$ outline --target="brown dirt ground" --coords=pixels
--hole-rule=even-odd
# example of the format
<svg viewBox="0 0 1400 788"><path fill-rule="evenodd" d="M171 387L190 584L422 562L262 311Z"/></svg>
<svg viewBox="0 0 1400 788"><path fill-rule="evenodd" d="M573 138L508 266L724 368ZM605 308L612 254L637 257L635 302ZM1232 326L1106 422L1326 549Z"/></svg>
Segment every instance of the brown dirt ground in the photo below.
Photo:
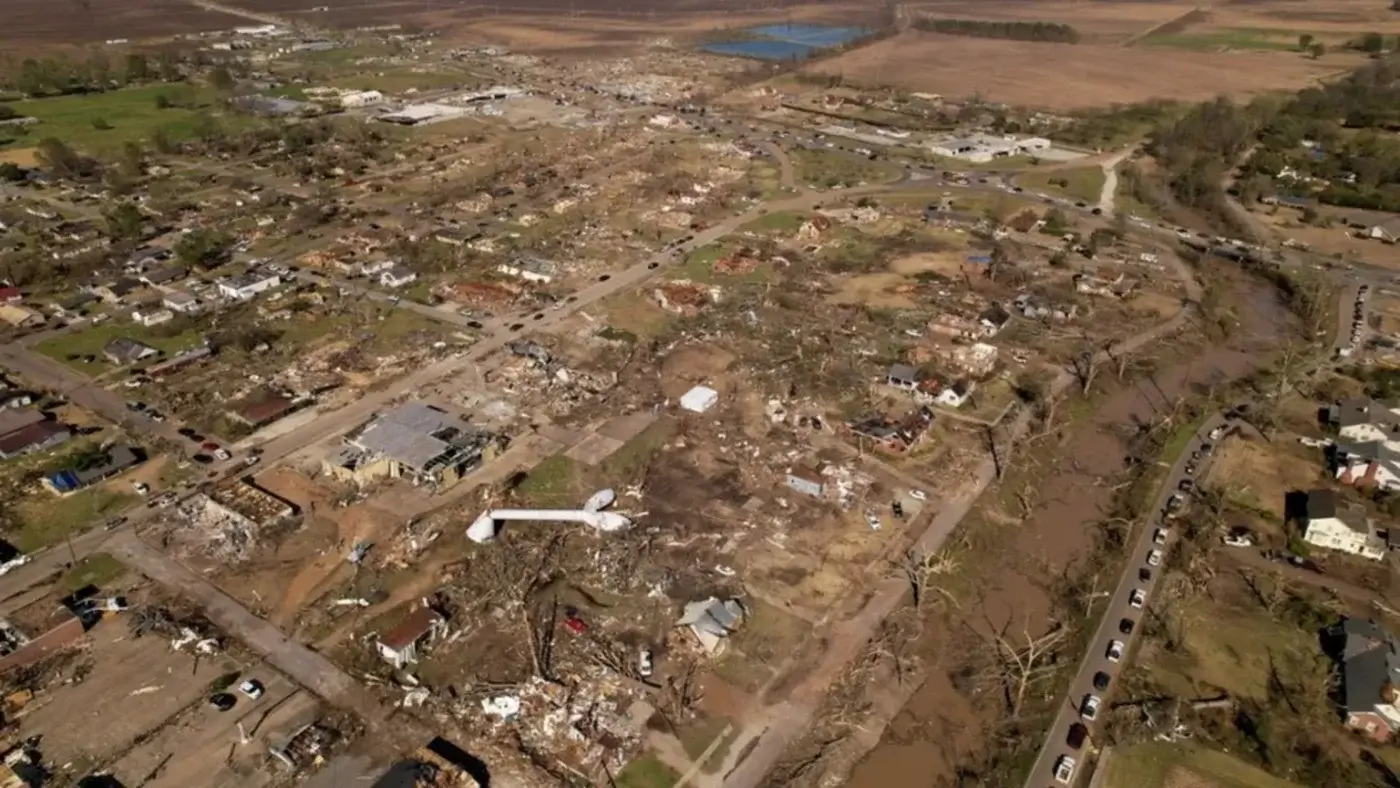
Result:
<svg viewBox="0 0 1400 788"><path fill-rule="evenodd" d="M0 162L7 163L11 163L23 167L34 167L39 165L36 148L16 148L11 150L0 151Z"/></svg>
<svg viewBox="0 0 1400 788"><path fill-rule="evenodd" d="M1347 215L1347 210L1324 208L1319 211L1321 215L1336 220L1332 227L1324 227L1304 225L1299 222L1299 212L1288 208L1268 208L1260 205L1261 209L1250 212L1268 226L1277 229L1284 236L1309 245L1314 252L1325 255L1341 254L1348 259L1400 270L1400 245L1386 244L1380 241L1353 237L1341 219Z"/></svg>
<svg viewBox="0 0 1400 788"><path fill-rule="evenodd" d="M840 282L840 291L827 298L828 303L843 305L859 304L879 308L912 309L918 306L910 296L894 291L901 285L908 284L908 280L899 274L891 273L876 273L854 276Z"/></svg>
<svg viewBox="0 0 1400 788"><path fill-rule="evenodd" d="M1199 775L1183 767L1173 766L1163 779L1162 788L1217 788L1218 784Z"/></svg>
<svg viewBox="0 0 1400 788"><path fill-rule="evenodd" d="M1223 93L1240 97L1270 90L1298 89L1346 67L1342 62L1308 60L1291 53L1261 52L1218 54L1104 46L1022 42L949 36L907 31L888 39L813 65L808 70L839 75L861 82L885 83L957 97L976 92L985 100L1062 110L1144 101L1153 98L1189 101L1204 100Z"/></svg>
<svg viewBox="0 0 1400 788"><path fill-rule="evenodd" d="M7 0L4 9L4 25L0 29L0 39L9 55L54 44L96 42L120 38L135 39L165 37L181 33L221 30L250 23L244 18L203 10L181 0L152 0L138 4L114 0L86 0L82 5L72 4L57 8L41 0Z"/></svg>
<svg viewBox="0 0 1400 788"><path fill-rule="evenodd" d="M1237 490L1235 497L1250 501L1261 509L1269 511L1281 522L1284 514L1284 497L1288 491L1315 487L1321 480L1321 455L1316 463L1308 464L1295 455L1279 451L1277 446L1242 438L1232 438L1227 440L1209 473L1209 480L1214 484Z"/></svg>

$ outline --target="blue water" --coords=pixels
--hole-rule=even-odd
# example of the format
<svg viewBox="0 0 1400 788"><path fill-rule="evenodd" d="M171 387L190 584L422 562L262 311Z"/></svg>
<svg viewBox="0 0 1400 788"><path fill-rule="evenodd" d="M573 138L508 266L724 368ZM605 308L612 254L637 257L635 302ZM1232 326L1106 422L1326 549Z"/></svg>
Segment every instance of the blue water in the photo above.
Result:
<svg viewBox="0 0 1400 788"><path fill-rule="evenodd" d="M760 40L749 40L711 43L700 47L704 51L725 55L742 56L765 60L778 60L799 59L807 57L817 50L843 44L867 34L869 30L859 27L840 27L805 24L775 24L745 29L748 33L765 37Z"/></svg>

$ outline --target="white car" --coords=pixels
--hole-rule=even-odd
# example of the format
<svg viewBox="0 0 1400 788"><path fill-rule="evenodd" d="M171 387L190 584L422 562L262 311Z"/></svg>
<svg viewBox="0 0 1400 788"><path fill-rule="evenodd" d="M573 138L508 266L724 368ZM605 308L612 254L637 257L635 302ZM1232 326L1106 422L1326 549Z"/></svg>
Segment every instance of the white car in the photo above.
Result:
<svg viewBox="0 0 1400 788"><path fill-rule="evenodd" d="M1054 770L1054 777L1057 782L1068 785L1072 782L1075 768L1077 764L1075 759L1068 755L1061 755L1056 762Z"/></svg>
<svg viewBox="0 0 1400 788"><path fill-rule="evenodd" d="M919 501L926 501L927 497L926 493L918 489L913 489L909 491L909 497Z"/></svg>
<svg viewBox="0 0 1400 788"><path fill-rule="evenodd" d="M137 494L145 497L150 491L149 485L143 482L134 482L133 487Z"/></svg>
<svg viewBox="0 0 1400 788"><path fill-rule="evenodd" d="M1155 530L1153 540L1155 544L1162 545L1166 543L1169 532L1165 529L1159 528Z"/></svg>
<svg viewBox="0 0 1400 788"><path fill-rule="evenodd" d="M1224 435L1224 427L1215 427L1208 435L1209 439L1213 441L1217 441Z"/></svg>
<svg viewBox="0 0 1400 788"><path fill-rule="evenodd" d="M866 513L866 522L872 530L880 530L882 525L880 518L872 513Z"/></svg>
<svg viewBox="0 0 1400 788"><path fill-rule="evenodd" d="M1152 567L1157 567L1161 565L1163 556L1162 550L1156 549L1150 551L1147 557L1147 564Z"/></svg>
<svg viewBox="0 0 1400 788"><path fill-rule="evenodd" d="M1130 595L1130 606L1135 609L1142 609L1145 602L1145 591L1142 589L1133 589Z"/></svg>
<svg viewBox="0 0 1400 788"><path fill-rule="evenodd" d="M1224 543L1226 546L1247 548L1253 546L1253 541L1251 536L1247 534L1227 534L1224 538Z"/></svg>
<svg viewBox="0 0 1400 788"><path fill-rule="evenodd" d="M1116 663L1120 661L1124 652L1124 642L1117 640L1112 640L1109 645L1106 652L1106 658L1111 662Z"/></svg>
<svg viewBox="0 0 1400 788"><path fill-rule="evenodd" d="M1101 700L1098 696L1091 694L1086 694L1083 699L1080 705L1080 716L1087 721L1092 721L1096 718L1101 704Z"/></svg>
<svg viewBox="0 0 1400 788"><path fill-rule="evenodd" d="M647 678L653 675L654 669L653 655L651 650L647 648L642 648L639 652L639 657L638 672L643 678Z"/></svg>
<svg viewBox="0 0 1400 788"><path fill-rule="evenodd" d="M249 679L241 683L239 687L240 692L252 700L257 700L264 692L264 688L258 680L254 679Z"/></svg>
<svg viewBox="0 0 1400 788"><path fill-rule="evenodd" d="M221 461L230 459L232 455L227 450L223 448L219 448L214 452L214 456Z"/></svg>

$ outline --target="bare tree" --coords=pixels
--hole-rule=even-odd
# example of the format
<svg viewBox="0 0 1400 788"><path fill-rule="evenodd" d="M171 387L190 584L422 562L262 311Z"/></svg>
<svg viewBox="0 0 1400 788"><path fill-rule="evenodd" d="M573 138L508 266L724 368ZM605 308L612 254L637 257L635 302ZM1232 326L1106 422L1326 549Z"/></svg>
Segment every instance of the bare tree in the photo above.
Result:
<svg viewBox="0 0 1400 788"><path fill-rule="evenodd" d="M1067 628L1053 621L1050 630L1040 637L1031 637L1028 617L1023 623L1020 639L1009 638L1005 628L993 635L997 648L998 664L996 669L1002 684L1011 718L1019 717L1028 689L1036 682L1050 673L1054 668L1052 657L1069 632Z"/></svg>
<svg viewBox="0 0 1400 788"><path fill-rule="evenodd" d="M955 557L945 552L931 553L919 553L911 549L904 554L899 564L900 572L909 583L911 596L917 611L932 592L937 592L956 605L957 601L953 595L939 584L939 578L951 573L958 568L959 562Z"/></svg>

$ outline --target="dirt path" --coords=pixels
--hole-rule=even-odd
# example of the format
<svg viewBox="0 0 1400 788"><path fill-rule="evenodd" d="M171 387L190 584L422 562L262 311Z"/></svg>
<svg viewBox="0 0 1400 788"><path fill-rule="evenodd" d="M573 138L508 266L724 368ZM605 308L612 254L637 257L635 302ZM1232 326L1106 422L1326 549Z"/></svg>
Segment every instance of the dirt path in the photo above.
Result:
<svg viewBox="0 0 1400 788"><path fill-rule="evenodd" d="M789 191L797 191L794 168L791 158L783 148L770 142L762 142L758 145L771 156L778 163L780 170L780 188Z"/></svg>
<svg viewBox="0 0 1400 788"><path fill-rule="evenodd" d="M1104 216L1112 216L1115 209L1115 201L1118 184L1117 166L1135 151L1137 147L1131 147L1117 153L1100 163L1104 176L1104 182L1101 189L1098 205Z"/></svg>
<svg viewBox="0 0 1400 788"><path fill-rule="evenodd" d="M190 4L202 9L218 13L245 18L252 21L289 28L294 27L292 22L274 15L253 11L208 0L190 0Z"/></svg>
<svg viewBox="0 0 1400 788"><path fill-rule="evenodd" d="M1137 43L1151 36L1166 27L1175 24L1200 12L1208 12L1213 6L1205 5L1192 8L1177 16L1152 26L1146 30L1122 42L1121 47L1132 47Z"/></svg>

